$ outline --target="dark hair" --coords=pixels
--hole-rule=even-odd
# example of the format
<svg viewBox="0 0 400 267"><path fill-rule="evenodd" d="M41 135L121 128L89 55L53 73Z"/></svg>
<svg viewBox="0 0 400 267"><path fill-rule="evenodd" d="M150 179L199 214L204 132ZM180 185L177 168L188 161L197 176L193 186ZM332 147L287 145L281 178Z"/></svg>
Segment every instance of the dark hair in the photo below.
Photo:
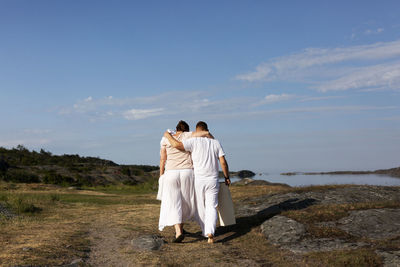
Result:
<svg viewBox="0 0 400 267"><path fill-rule="evenodd" d="M189 125L185 122L186 121L180 120L177 125L176 127L176 131L188 132L189 130Z"/></svg>
<svg viewBox="0 0 400 267"><path fill-rule="evenodd" d="M204 131L208 131L208 127L206 123L202 121L199 121L196 125L196 129L198 128Z"/></svg>

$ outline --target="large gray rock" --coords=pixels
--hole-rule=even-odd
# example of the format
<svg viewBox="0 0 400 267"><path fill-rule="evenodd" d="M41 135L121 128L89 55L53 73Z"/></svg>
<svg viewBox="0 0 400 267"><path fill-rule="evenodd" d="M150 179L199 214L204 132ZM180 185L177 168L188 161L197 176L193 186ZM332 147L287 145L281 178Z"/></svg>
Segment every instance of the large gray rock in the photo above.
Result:
<svg viewBox="0 0 400 267"><path fill-rule="evenodd" d="M141 236L132 240L131 243L135 248L142 250L149 250L147 251L156 250L160 250L164 243L164 240L160 237L156 235L145 235Z"/></svg>
<svg viewBox="0 0 400 267"><path fill-rule="evenodd" d="M400 251L377 251L377 254L381 256L383 259L384 263L384 267L396 267L400 266Z"/></svg>
<svg viewBox="0 0 400 267"><path fill-rule="evenodd" d="M284 216L278 215L274 217L265 221L261 226L261 230L262 232L272 244L277 245L296 242L300 240L304 235L306 231L304 225L296 221Z"/></svg>
<svg viewBox="0 0 400 267"><path fill-rule="evenodd" d="M3 205L0 202L0 220L3 216L3 218L8 218L6 219L12 218L16 216L15 214Z"/></svg>
<svg viewBox="0 0 400 267"><path fill-rule="evenodd" d="M278 215L264 222L261 226L261 231L271 243L284 249L287 249L295 253L307 253L313 251L327 251L343 249L354 249L368 245L359 241L358 243L348 242L339 239L319 238L314 239L312 238L308 238L305 226L298 222L284 216Z"/></svg>
<svg viewBox="0 0 400 267"><path fill-rule="evenodd" d="M351 211L349 216L343 218L338 221L338 225L337 227L355 236L362 237L367 237L376 240L385 239L397 236L400 234L400 209L371 209L365 210Z"/></svg>

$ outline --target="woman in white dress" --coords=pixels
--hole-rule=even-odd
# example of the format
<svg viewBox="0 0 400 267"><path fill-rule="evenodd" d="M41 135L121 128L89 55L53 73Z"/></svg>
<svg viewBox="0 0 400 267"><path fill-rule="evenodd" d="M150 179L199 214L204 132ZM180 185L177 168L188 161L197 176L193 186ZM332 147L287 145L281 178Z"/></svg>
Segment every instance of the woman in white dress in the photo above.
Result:
<svg viewBox="0 0 400 267"><path fill-rule="evenodd" d="M174 226L176 234L173 242L178 243L182 242L184 238L183 229L183 223L193 219L196 212L196 208L194 190L194 181L193 166L191 156L189 152L184 152L172 147L167 139L163 137L160 143L161 147L160 152L160 179L160 186L163 190L160 192L161 204L159 223L159 230L162 231L165 226ZM184 121L179 121L176 127L176 132L172 137L180 141L193 137L210 136L209 132L195 133L189 132L189 125Z"/></svg>

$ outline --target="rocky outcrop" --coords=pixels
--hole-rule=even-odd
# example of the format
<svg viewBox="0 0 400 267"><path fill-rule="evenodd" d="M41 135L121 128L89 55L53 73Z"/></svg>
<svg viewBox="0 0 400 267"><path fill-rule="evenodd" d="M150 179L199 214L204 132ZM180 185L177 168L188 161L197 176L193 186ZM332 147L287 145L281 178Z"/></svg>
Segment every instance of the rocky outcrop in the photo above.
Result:
<svg viewBox="0 0 400 267"><path fill-rule="evenodd" d="M240 178L247 178L255 176L255 173L249 170L242 170L238 172L237 175Z"/></svg>
<svg viewBox="0 0 400 267"><path fill-rule="evenodd" d="M0 220L2 217L8 219L16 216L13 212L6 207L0 203Z"/></svg>
<svg viewBox="0 0 400 267"><path fill-rule="evenodd" d="M276 185L281 186L290 187L289 185L281 183L272 183L265 180L257 180L250 178L244 178L236 182L232 183L232 185L240 185L238 186L247 185L253 186L260 185Z"/></svg>
<svg viewBox="0 0 400 267"><path fill-rule="evenodd" d="M295 209L304 208L310 205L321 204L337 204L384 201L400 201L400 187L364 186L354 186L333 188L328 190L307 191L303 192L302 190L282 194L266 195L243 200L237 207L237 213L240 215L247 216L256 214L262 211L263 213L277 207L280 212L289 209Z"/></svg>
<svg viewBox="0 0 400 267"><path fill-rule="evenodd" d="M349 216L343 218L337 221L337 227L347 232L352 235L359 237L366 237L373 240L380 240L384 239L393 238L400 235L400 209L369 209L367 210L351 211Z"/></svg>
<svg viewBox="0 0 400 267"><path fill-rule="evenodd" d="M272 195L266 195L245 199L236 204L237 220L239 224L238 228L248 225L252 227L260 225L261 231L270 243L282 249L289 250L297 254L302 254L312 252L342 250L349 250L363 248L375 248L377 255L381 256L385 266L399 266L400 260L400 208L375 208L350 211L342 217L331 221L313 222L302 223L286 216L284 211L293 210L301 210L317 204L322 208L326 205L345 204L368 203L374 202L385 203L400 203L400 187L360 186L337 186L339 187L323 188L299 189L291 192ZM323 227L343 234L333 235L316 235L312 231L313 227Z"/></svg>

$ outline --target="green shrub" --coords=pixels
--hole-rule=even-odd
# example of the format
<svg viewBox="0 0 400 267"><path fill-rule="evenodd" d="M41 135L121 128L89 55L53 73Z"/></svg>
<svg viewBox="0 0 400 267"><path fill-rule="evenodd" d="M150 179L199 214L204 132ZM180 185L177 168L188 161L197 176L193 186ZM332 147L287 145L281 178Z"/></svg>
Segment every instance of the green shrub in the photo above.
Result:
<svg viewBox="0 0 400 267"><path fill-rule="evenodd" d="M121 173L128 176L131 176L131 172L129 167L125 166L124 165L121 169Z"/></svg>
<svg viewBox="0 0 400 267"><path fill-rule="evenodd" d="M75 184L75 180L73 178L66 176L61 175L56 173L46 173L43 178L43 182L47 184L53 184L65 186L73 185Z"/></svg>
<svg viewBox="0 0 400 267"><path fill-rule="evenodd" d="M127 180L122 182L124 183L122 184L127 185L132 185L130 186L134 185L137 185L137 181L133 180Z"/></svg>
<svg viewBox="0 0 400 267"><path fill-rule="evenodd" d="M39 183L40 181L39 177L36 174L28 172L24 170L16 169L10 169L2 176L4 180L8 182L25 183Z"/></svg>

